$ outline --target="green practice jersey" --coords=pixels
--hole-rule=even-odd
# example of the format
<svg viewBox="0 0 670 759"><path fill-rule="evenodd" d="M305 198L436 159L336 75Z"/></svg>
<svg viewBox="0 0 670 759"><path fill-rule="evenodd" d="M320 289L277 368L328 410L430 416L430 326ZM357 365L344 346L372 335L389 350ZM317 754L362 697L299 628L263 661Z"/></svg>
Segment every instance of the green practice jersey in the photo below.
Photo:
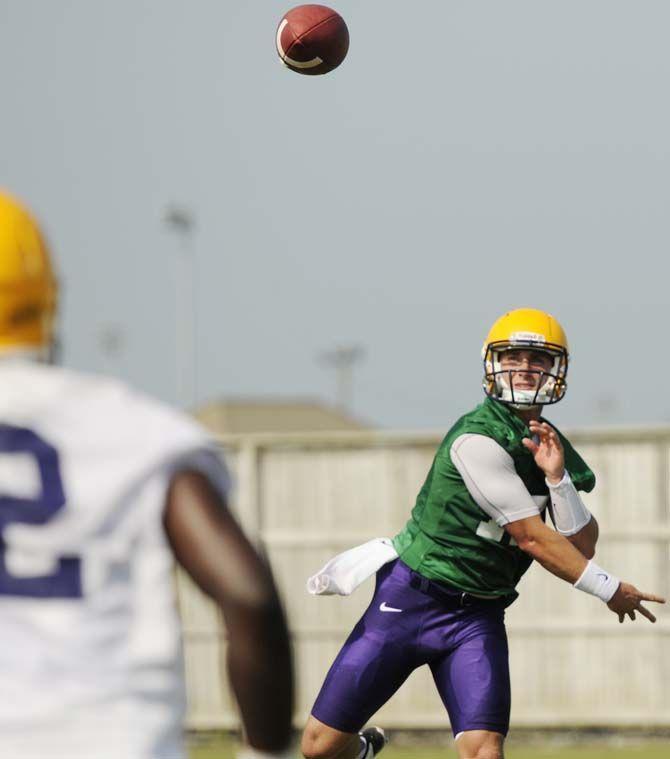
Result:
<svg viewBox="0 0 670 759"><path fill-rule="evenodd" d="M467 592L487 596L517 596L515 587L533 559L514 544L510 535L483 511L470 494L450 455L452 443L460 436L468 433L490 437L512 457L515 469L531 496L549 496L544 474L537 466L532 455L521 442L524 437L530 437L530 432L525 423L505 404L488 398L471 412L460 418L447 434L437 452L425 482L419 493L409 521L393 542L401 560L426 578L445 582ZM564 436L557 430L564 447L566 468L576 488L588 492L595 486L595 476Z"/></svg>

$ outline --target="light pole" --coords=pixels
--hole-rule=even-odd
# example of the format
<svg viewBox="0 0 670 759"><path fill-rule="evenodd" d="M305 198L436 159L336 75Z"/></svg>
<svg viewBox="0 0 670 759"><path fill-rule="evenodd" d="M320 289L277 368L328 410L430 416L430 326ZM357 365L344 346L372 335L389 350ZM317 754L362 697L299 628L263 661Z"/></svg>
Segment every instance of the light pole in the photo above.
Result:
<svg viewBox="0 0 670 759"><path fill-rule="evenodd" d="M175 296L177 396L183 408L193 408L197 399L197 311L196 288L196 263L194 241L194 235L196 226L194 214L188 209L175 204L167 207L164 216L164 221L169 230L173 232L179 241L179 249L175 261Z"/></svg>
<svg viewBox="0 0 670 759"><path fill-rule="evenodd" d="M365 357L365 349L359 345L342 345L321 354L320 359L322 363L334 369L336 374L337 391L336 396L336 405L343 412L351 411L353 402L353 367Z"/></svg>

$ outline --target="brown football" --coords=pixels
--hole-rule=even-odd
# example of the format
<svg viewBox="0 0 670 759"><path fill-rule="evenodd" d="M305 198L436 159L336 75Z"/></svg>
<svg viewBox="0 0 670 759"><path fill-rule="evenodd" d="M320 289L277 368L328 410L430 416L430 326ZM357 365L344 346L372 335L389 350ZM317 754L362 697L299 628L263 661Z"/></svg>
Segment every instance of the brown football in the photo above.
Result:
<svg viewBox="0 0 670 759"><path fill-rule="evenodd" d="M287 12L279 23L276 36L276 47L280 58L287 67L298 73L308 75L320 75L331 71L341 64L346 56L349 45L349 32L343 18L335 11L325 6L316 4L304 4L296 7Z"/></svg>

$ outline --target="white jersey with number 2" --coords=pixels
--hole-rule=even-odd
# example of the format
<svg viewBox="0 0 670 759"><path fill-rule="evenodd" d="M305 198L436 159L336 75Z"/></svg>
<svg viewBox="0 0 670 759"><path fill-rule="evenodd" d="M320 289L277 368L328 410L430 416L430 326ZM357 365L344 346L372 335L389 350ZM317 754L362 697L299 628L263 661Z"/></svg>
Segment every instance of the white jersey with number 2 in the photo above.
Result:
<svg viewBox="0 0 670 759"><path fill-rule="evenodd" d="M194 468L205 472L220 492L228 490L228 474L205 432L188 417L137 393L117 381L21 361L0 361L0 757L35 759L183 759L182 735L185 701L180 635L172 584L172 558L161 521L171 475L179 469Z"/></svg>

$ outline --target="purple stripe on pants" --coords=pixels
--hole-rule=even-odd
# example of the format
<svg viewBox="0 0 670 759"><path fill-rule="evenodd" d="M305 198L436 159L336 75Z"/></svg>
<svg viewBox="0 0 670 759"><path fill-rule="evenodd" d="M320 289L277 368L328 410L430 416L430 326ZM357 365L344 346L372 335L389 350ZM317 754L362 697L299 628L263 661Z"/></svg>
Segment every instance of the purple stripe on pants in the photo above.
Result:
<svg viewBox="0 0 670 759"><path fill-rule="evenodd" d="M377 574L375 593L368 608L355 627L330 668L312 711L313 716L327 725L344 732L357 733L402 684L413 670L424 664L430 666L438 691L447 710L454 734L467 730L482 729L507 734L509 725L510 693L507 638L504 623L504 604L496 601L476 601L470 606L461 606L458 596L437 598L411 586L410 582L415 573L401 561L397 560L382 567Z"/></svg>

